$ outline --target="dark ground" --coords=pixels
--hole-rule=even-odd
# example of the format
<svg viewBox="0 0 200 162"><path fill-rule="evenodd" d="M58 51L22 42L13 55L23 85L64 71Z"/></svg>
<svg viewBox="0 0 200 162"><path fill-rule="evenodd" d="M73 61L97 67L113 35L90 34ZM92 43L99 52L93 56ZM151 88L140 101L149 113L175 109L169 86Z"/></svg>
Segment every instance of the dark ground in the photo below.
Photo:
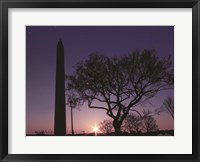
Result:
<svg viewBox="0 0 200 162"><path fill-rule="evenodd" d="M136 133L136 132L131 133L123 132L123 133L119 135L115 135L114 132L109 134L99 133L98 132L97 136L174 136L174 130L160 130L158 131L152 132L148 132L144 133L140 132ZM25 136L55 136L51 134L46 134L43 132L41 132L37 134L28 134ZM83 133L81 134L76 134L73 136L95 136L95 133ZM67 134L69 135L65 135L68 136L72 136L71 134Z"/></svg>

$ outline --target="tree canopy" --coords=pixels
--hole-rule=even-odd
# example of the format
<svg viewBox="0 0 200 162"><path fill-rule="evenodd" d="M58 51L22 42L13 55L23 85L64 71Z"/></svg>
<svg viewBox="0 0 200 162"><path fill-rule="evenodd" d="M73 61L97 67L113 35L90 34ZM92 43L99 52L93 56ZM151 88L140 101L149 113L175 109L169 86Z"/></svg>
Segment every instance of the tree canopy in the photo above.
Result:
<svg viewBox="0 0 200 162"><path fill-rule="evenodd" d="M172 63L170 57L166 58L161 58L157 56L155 50L145 50L141 51L135 51L128 55L119 57L109 57L98 54L99 53L92 54L86 59L78 63L75 67L75 72L71 75L67 75L67 88L72 89L78 94L80 99L88 103L88 108L101 109L106 111L107 115L113 119L113 124L116 133L120 133L120 129L123 121L126 117L130 110L134 110L136 104L140 103L155 96L159 91L165 90L173 88L174 77Z"/></svg>

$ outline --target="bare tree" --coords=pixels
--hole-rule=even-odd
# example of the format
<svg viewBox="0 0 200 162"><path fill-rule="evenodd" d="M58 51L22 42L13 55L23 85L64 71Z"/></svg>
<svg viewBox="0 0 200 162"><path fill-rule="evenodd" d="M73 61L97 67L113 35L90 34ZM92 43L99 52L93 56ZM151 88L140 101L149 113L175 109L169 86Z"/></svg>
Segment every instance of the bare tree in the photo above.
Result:
<svg viewBox="0 0 200 162"><path fill-rule="evenodd" d="M143 110L143 115L144 113L143 117L142 121L143 119L144 128L146 132L150 132L157 131L158 130L158 126L156 122L156 121L151 114L152 114L152 112L148 110L148 111Z"/></svg>
<svg viewBox="0 0 200 162"><path fill-rule="evenodd" d="M73 117L73 109L75 108L79 108L79 106L83 104L82 100L78 97L78 93L77 95L76 92L72 89L66 89L66 95L65 93L66 99L66 105L68 105L70 107L71 111L71 132L73 136L74 134L74 126L73 122L74 124Z"/></svg>
<svg viewBox="0 0 200 162"><path fill-rule="evenodd" d="M129 114L129 116L128 114L126 118L125 118L123 127L126 128L124 129L130 133L132 133L134 131L137 133L141 131L143 127L142 118L139 116L137 116L133 114Z"/></svg>
<svg viewBox="0 0 200 162"><path fill-rule="evenodd" d="M109 134L113 131L113 127L112 120L105 120L99 124L99 128L102 133Z"/></svg>
<svg viewBox="0 0 200 162"><path fill-rule="evenodd" d="M174 119L174 99L173 98L169 96L169 97L164 100L163 104L165 109L169 112L173 119Z"/></svg>
<svg viewBox="0 0 200 162"><path fill-rule="evenodd" d="M155 50L145 50L141 52L137 51L133 52L127 56L111 58L97 54L90 55L88 59L80 62L75 66L75 73L68 76L68 88L75 90L81 99L88 103L88 107L94 109L100 109L105 111L109 117L113 118L113 124L116 134L120 134L121 130L121 126L124 120L128 115L130 110L134 110L134 106L145 101L153 97L160 91L170 89L173 87L173 69L172 69L170 57L166 58L159 58L156 54Z"/></svg>

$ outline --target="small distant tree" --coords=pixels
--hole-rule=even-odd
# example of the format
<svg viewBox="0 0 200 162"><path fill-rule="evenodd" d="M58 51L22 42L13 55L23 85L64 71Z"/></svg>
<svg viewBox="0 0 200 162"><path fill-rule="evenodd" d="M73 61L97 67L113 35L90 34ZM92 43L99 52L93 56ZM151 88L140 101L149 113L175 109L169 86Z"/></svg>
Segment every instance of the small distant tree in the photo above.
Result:
<svg viewBox="0 0 200 162"><path fill-rule="evenodd" d="M163 103L165 109L169 112L173 119L174 119L174 99L173 98L169 96L169 97L164 100Z"/></svg>
<svg viewBox="0 0 200 162"><path fill-rule="evenodd" d="M109 134L113 131L113 127L112 120L105 120L99 124L99 128L102 133Z"/></svg>
<svg viewBox="0 0 200 162"><path fill-rule="evenodd" d="M137 116L133 114L129 114L125 119L124 122L124 126L123 124L124 129L130 133L132 133L134 131L137 133L141 131L143 127L143 125L142 120L140 116Z"/></svg>
<svg viewBox="0 0 200 162"><path fill-rule="evenodd" d="M155 119L154 118L151 114L151 111L148 110L148 111L143 110L143 115L144 113L143 117L142 121L143 119L143 122L144 128L146 132L150 132L157 131L158 130L158 126Z"/></svg>
<svg viewBox="0 0 200 162"><path fill-rule="evenodd" d="M66 105L67 105L73 108L80 108L80 105L81 107L84 103L82 99L81 100L80 96L75 90L68 87L69 81L69 79L67 75L65 75L65 79L66 87L65 91Z"/></svg>
<svg viewBox="0 0 200 162"><path fill-rule="evenodd" d="M72 89L66 89L66 95L65 93L66 99L66 105L68 105L71 109L71 132L73 136L74 134L74 128L73 121L74 123L73 118L73 109L75 108L79 108L79 106L83 104L81 99L77 96L80 96ZM66 84L67 82L67 75L66 77Z"/></svg>
<svg viewBox="0 0 200 162"><path fill-rule="evenodd" d="M80 96L78 97L88 104L88 108L104 110L108 116L112 118L113 122L113 126L115 130L115 134L121 134L121 127L124 120L127 116L129 114L130 110L134 110L135 106L153 97L160 91L169 89L173 88L173 80L174 76L170 57L166 58L161 58L157 56L155 50L144 50L143 52L135 51L130 54L126 56L109 58L111 57L99 55L98 53L90 55L86 60L80 62L75 66L75 70L74 74L68 76L68 89L73 89Z"/></svg>

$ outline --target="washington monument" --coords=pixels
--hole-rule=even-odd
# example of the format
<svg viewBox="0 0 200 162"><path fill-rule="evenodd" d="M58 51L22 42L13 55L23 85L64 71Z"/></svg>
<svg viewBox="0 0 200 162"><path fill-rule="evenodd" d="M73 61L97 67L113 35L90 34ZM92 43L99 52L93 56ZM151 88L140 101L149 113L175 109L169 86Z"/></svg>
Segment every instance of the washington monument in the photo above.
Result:
<svg viewBox="0 0 200 162"><path fill-rule="evenodd" d="M57 45L57 49L56 64L56 77L55 94L55 111L54 128L54 135L59 136L67 135L66 134L66 118L65 101L65 79L64 62L64 48L61 40L60 39Z"/></svg>

